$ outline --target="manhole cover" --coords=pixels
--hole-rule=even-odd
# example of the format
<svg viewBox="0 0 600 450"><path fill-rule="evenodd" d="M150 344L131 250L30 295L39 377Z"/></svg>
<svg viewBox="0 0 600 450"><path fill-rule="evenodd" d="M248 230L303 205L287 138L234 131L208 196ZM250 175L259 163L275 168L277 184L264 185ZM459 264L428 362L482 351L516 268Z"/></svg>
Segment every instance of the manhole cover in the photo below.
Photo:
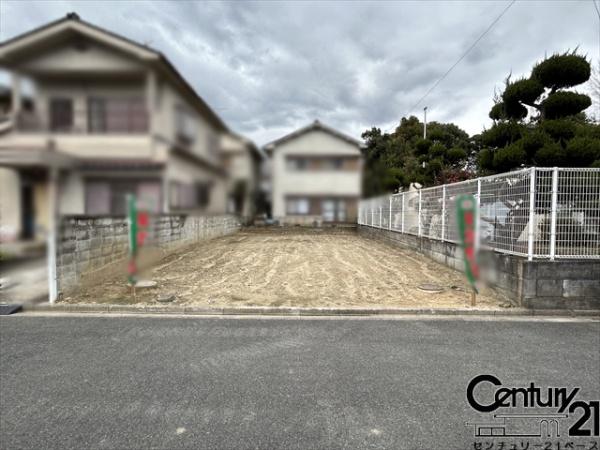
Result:
<svg viewBox="0 0 600 450"><path fill-rule="evenodd" d="M175 295L173 294L162 294L157 296L157 301L163 303L173 302L175 299Z"/></svg>
<svg viewBox="0 0 600 450"><path fill-rule="evenodd" d="M436 292L441 292L445 289L441 286L436 284L428 283L424 283L420 285L419 284L418 289L427 292L435 293Z"/></svg>

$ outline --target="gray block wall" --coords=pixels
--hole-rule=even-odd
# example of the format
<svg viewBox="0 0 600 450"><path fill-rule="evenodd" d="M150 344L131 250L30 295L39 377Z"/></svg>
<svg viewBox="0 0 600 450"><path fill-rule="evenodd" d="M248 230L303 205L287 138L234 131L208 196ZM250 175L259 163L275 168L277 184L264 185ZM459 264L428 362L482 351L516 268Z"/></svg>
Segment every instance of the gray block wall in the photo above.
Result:
<svg viewBox="0 0 600 450"><path fill-rule="evenodd" d="M122 217L101 217L67 216L62 219L58 234L57 261L58 291L63 294L73 291L80 283L89 282L120 269L128 254L128 228L126 219ZM148 246L158 250L159 255L181 247L205 240L233 233L239 230L241 226L238 218L230 215L205 217L201 216L173 215L162 215L153 219L148 239Z"/></svg>
<svg viewBox="0 0 600 450"><path fill-rule="evenodd" d="M545 309L600 310L600 260L557 260L553 261L539 260L529 261L525 258L517 256L492 252L482 252L480 256L482 278L499 292L516 305L531 308ZM366 237L381 239L391 244L412 249L452 268L462 271L464 267L460 247L453 243L435 240L362 225L358 225L358 233Z"/></svg>

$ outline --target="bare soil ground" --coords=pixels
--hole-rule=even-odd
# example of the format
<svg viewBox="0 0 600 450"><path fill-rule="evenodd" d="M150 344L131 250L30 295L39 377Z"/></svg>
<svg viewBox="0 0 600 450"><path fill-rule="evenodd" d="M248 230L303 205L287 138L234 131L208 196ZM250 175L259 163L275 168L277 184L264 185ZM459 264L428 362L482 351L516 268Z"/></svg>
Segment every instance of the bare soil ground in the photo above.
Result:
<svg viewBox="0 0 600 450"><path fill-rule="evenodd" d="M73 302L126 304L139 303L155 303L159 294L176 294L174 303L199 306L302 306L373 307L379 306L398 307L450 308L468 307L470 299L464 275L415 252L390 246L380 241L364 238L350 231L343 232L307 229L285 230L251 230L208 241L169 255L148 273L146 277L158 282L158 287L150 289L138 289L136 297L132 297L125 283L125 275L111 278L96 286L83 288L78 294L64 301ZM486 291L477 297L477 308L494 308L504 301L492 291ZM442 292L432 293L421 290L418 286L424 283L436 284L443 288Z"/></svg>

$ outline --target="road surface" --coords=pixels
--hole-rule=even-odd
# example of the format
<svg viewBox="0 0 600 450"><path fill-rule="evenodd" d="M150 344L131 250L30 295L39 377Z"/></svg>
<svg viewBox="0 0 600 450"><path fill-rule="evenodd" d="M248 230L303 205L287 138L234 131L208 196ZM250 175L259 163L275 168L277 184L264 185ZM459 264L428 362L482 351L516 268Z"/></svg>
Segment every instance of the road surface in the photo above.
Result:
<svg viewBox="0 0 600 450"><path fill-rule="evenodd" d="M460 319L323 319L77 316L51 316L19 315L0 318L0 449L25 448L81 449L186 448L334 448L459 449L472 448L473 430L464 423L478 417L465 400L466 385L475 375L491 373L510 386L527 386L532 380L543 386L579 386L584 399L600 399L600 321L559 321Z"/></svg>

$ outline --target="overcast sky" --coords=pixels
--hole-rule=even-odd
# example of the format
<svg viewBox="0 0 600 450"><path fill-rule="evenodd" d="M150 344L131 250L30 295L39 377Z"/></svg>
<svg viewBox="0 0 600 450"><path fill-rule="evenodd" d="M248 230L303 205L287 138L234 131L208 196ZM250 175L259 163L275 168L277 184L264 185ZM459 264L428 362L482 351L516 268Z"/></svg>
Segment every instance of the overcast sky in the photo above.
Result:
<svg viewBox="0 0 600 450"><path fill-rule="evenodd" d="M418 107L410 109L507 6L509 1L483 2L347 2L229 2L225 3L136 1L132 2L54 1L30 2L1 0L0 5L0 37L2 41L75 11L85 20L162 51L201 95L234 131L244 134L261 145L310 122L316 118L355 137L371 126L392 129L402 116L421 114L423 106L428 106L428 119L455 123L473 135L491 124L486 115L493 103L494 88L502 86L503 80L510 71L516 76L528 74L534 63L545 55L577 47L597 63L599 51L599 21L592 0L531 2L517 1L478 45Z"/></svg>

